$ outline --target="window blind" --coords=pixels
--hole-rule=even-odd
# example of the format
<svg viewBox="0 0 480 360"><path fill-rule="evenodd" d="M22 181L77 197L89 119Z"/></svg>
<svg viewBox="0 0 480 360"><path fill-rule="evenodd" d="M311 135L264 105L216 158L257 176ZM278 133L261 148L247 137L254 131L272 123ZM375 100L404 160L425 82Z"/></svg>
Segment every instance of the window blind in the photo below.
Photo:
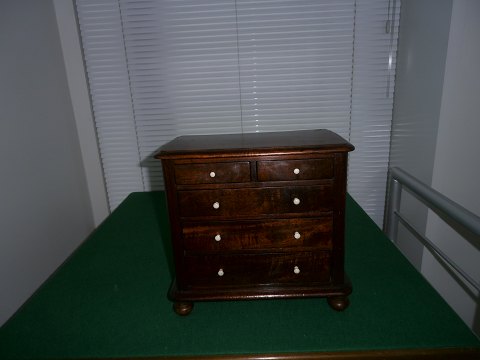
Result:
<svg viewBox="0 0 480 360"><path fill-rule="evenodd" d="M354 1L273 1L269 0L255 1L236 1L238 34L239 63L243 129L245 132L294 130L318 128L328 128L347 138L349 134L354 24Z"/></svg>
<svg viewBox="0 0 480 360"><path fill-rule="evenodd" d="M109 0L93 0L89 1L76 1L77 10L93 110L96 126L97 135L110 208L114 208L130 193L134 191L143 191L144 187L140 170L140 159L133 110L128 69L124 43L123 30L118 2Z"/></svg>
<svg viewBox="0 0 480 360"><path fill-rule="evenodd" d="M356 1L355 30L354 61L352 84L351 122L350 141L357 147L349 156L348 191L376 223L381 227L383 223L385 197L389 159L390 137L393 102L394 81L400 6L400 1L392 0L388 1L378 0L361 1Z"/></svg>
<svg viewBox="0 0 480 360"><path fill-rule="evenodd" d="M159 160L153 160L151 155L161 145L179 135L193 134L241 133L240 97L236 21L235 9L232 1L136 1L120 0L123 29L138 140L138 148L142 161L143 177L146 189L159 189L164 185Z"/></svg>
<svg viewBox="0 0 480 360"><path fill-rule="evenodd" d="M163 188L160 163L150 158L157 148L178 135L294 130L316 128L328 128L351 140L357 147L351 162L349 190L361 205L368 204L370 215L383 214L383 197L374 184L384 182L388 158L391 99L386 96L387 79L393 82L394 66L387 71L388 56L392 51L390 36L384 32L390 3L385 0L296 1L288 0L134 0L76 0L99 137L99 143L112 209L130 192Z"/></svg>

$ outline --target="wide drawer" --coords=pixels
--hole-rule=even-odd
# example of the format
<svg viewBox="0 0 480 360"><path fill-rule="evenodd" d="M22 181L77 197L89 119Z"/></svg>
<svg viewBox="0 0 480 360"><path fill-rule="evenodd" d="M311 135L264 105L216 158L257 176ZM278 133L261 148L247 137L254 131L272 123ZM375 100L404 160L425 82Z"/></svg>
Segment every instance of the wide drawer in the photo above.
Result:
<svg viewBox="0 0 480 360"><path fill-rule="evenodd" d="M257 176L259 181L279 181L300 180L329 179L333 178L334 173L333 158L321 158L317 159L291 160L257 161Z"/></svg>
<svg viewBox="0 0 480 360"><path fill-rule="evenodd" d="M175 180L178 185L200 184L233 183L246 182L250 181L250 163L245 161L243 162L219 162L211 163L189 164L179 164L175 165Z"/></svg>
<svg viewBox="0 0 480 360"><path fill-rule="evenodd" d="M192 252L215 252L295 248L299 249L303 248L332 249L332 239L333 217L324 217L322 218L294 219L286 219L255 221L245 221L201 222L192 222L184 223L182 229L184 250Z"/></svg>
<svg viewBox="0 0 480 360"><path fill-rule="evenodd" d="M317 214L327 211L331 211L333 206L333 193L331 185L322 185L318 186L303 186L260 188L226 189L210 190L178 191L178 199L181 217L212 217L225 218L257 216L273 214Z"/></svg>
<svg viewBox="0 0 480 360"><path fill-rule="evenodd" d="M184 286L223 286L261 284L285 284L290 283L295 284L310 283L326 283L330 282L331 256L329 251L316 252L280 253L257 255L211 255L187 256L183 259L185 273L188 283Z"/></svg>

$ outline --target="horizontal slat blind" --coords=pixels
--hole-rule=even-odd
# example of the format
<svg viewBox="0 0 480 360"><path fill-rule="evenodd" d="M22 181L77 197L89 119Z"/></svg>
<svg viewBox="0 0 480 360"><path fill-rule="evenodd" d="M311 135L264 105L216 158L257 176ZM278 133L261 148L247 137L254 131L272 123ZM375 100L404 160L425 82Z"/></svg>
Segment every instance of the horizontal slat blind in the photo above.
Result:
<svg viewBox="0 0 480 360"><path fill-rule="evenodd" d="M209 134L329 128L350 140L357 147L350 157L349 190L377 223L381 224L387 171L398 21L400 1L386 0L257 0L76 0L105 175L112 209L131 191L159 189L163 186L160 162L152 159L152 155L159 146L179 135L192 134ZM394 2L396 4L393 36L384 32ZM388 69L389 54L393 61Z"/></svg>
<svg viewBox="0 0 480 360"><path fill-rule="evenodd" d="M131 88L140 156L142 160L143 176L146 189L160 189L163 183L160 161L152 159L152 154L161 145L179 135L200 134L237 133L242 132L241 125L240 100L236 22L234 1L201 1L169 0L160 1L150 0L136 1L120 0Z"/></svg>
<svg viewBox="0 0 480 360"><path fill-rule="evenodd" d="M114 208L131 192L144 190L139 163L139 157L129 81L128 71L119 5L117 0L77 0L76 2L85 60L100 151L110 207Z"/></svg>
<svg viewBox="0 0 480 360"><path fill-rule="evenodd" d="M346 137L349 133L353 50L354 18L354 0L333 1L249 0L236 0L237 9L243 128L245 132L291 130L321 128L328 128Z"/></svg>
<svg viewBox="0 0 480 360"><path fill-rule="evenodd" d="M382 226L389 158L390 136L393 101L394 80L400 6L400 1L370 0L357 1L356 12L354 62L352 97L351 132L350 140L356 147L355 151L350 154L349 171L349 184L348 191L378 225ZM393 32L386 32L387 20L392 18L395 14L392 28ZM389 59L392 55L391 67L389 69Z"/></svg>

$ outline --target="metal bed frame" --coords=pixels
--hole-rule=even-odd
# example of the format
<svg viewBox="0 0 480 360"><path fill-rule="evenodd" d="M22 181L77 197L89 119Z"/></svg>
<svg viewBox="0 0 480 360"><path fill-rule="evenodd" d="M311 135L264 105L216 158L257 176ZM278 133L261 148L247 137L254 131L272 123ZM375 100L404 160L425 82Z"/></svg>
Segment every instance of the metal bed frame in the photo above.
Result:
<svg viewBox="0 0 480 360"><path fill-rule="evenodd" d="M409 231L441 262L453 269L464 280L480 292L480 284L471 277L430 240L420 233L405 217L400 211L401 196L403 187L415 196L421 201L430 209L436 213L443 219L448 220L451 227L455 229L451 224L456 225L466 230L473 235L473 242L480 249L480 217L471 212L414 177L398 167L392 167L389 172L388 197L385 213L384 231L391 240L396 244L399 221Z"/></svg>

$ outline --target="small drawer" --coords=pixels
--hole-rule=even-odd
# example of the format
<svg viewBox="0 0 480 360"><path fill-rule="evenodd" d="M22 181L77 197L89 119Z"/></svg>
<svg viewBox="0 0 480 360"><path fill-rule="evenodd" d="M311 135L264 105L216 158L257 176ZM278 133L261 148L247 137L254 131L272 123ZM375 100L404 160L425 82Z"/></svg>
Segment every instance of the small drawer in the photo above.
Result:
<svg viewBox="0 0 480 360"><path fill-rule="evenodd" d="M313 215L332 210L334 197L331 185L320 185L316 186L304 186L257 188L232 189L185 191L178 191L178 199L181 217L213 217L227 219L233 219L241 217L250 217L277 214Z"/></svg>
<svg viewBox="0 0 480 360"><path fill-rule="evenodd" d="M256 255L211 255L187 256L183 259L186 278L188 282L185 286L201 287L242 285L293 284L329 283L330 279L331 261L331 253L327 251L317 252L279 253Z"/></svg>
<svg viewBox="0 0 480 360"><path fill-rule="evenodd" d="M251 180L250 175L250 162L232 162L218 163L213 163L187 164L175 165L175 182L180 185L203 184L230 183L234 183L247 182Z"/></svg>
<svg viewBox="0 0 480 360"><path fill-rule="evenodd" d="M236 221L185 223L182 230L184 249L191 252L215 252L276 249L303 249L310 248L332 250L333 217L324 217L322 218L267 220L263 221Z"/></svg>
<svg viewBox="0 0 480 360"><path fill-rule="evenodd" d="M321 158L320 159L290 160L259 161L257 161L257 175L259 181L281 181L304 180L328 179L333 178L334 171L333 158Z"/></svg>

